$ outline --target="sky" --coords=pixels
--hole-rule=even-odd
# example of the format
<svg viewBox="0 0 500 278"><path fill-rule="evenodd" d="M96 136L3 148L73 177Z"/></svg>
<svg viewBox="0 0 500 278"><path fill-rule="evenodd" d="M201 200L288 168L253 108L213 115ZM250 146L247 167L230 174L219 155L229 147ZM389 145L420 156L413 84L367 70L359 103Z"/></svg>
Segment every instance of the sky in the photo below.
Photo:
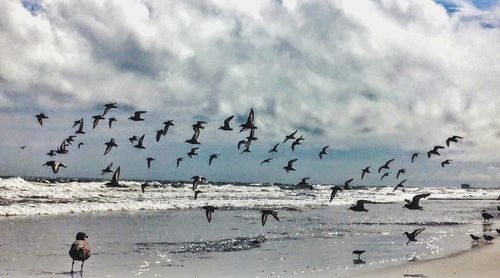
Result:
<svg viewBox="0 0 500 278"><path fill-rule="evenodd" d="M110 163L121 166L123 178L187 180L194 175L202 175L213 181L271 182L294 183L309 175L312 183L341 183L352 177L355 184L368 185L397 184L393 175L381 181L377 172L360 181L361 169L371 165L373 171L393 157L392 175L400 168L407 168L406 185L457 186L465 182L475 186L498 186L500 179L500 121L496 118L500 111L500 4L496 1L443 0L303 1L280 0L233 1L215 0L209 1L111 0L107 1L27 0L4 0L0 5L0 175L27 176L100 177L100 170ZM86 134L75 139L86 144L79 150L72 146L69 154L54 157L69 166L56 175L41 165L51 158L44 154L74 132L73 121L85 118ZM252 144L252 153L240 154L235 145L248 134L217 130L226 117L235 115L232 125L237 126L244 121L251 108L255 111L257 141ZM202 143L198 157L185 159L179 168L175 167L176 157L185 157L191 146L183 142L193 134L191 125L199 120L208 122L199 139ZM105 116L119 119L110 130L104 121L91 130L91 116L101 114L106 102L118 102L118 107ZM292 153L290 144L280 145L278 154L270 155L266 151L296 129L306 140ZM465 140L444 150L439 158L426 159L425 153L436 144L442 145L449 135L462 135ZM153 137L165 120L173 120L175 125L157 144ZM126 138L146 133L145 150L134 149ZM137 110L146 110L144 123L126 120ZM104 144L114 137L120 146L104 156ZM296 172L286 173L282 168L292 158L297 158ZM33 116L41 112L49 116L42 128ZM317 154L326 145L330 146L327 156L320 161ZM412 152L420 152L424 155L413 164L409 163ZM209 168L208 155L217 152L220 156ZM151 170L146 167L146 157L156 157ZM274 156L270 164L259 166L261 160ZM443 169L439 163L449 158L453 162Z"/></svg>

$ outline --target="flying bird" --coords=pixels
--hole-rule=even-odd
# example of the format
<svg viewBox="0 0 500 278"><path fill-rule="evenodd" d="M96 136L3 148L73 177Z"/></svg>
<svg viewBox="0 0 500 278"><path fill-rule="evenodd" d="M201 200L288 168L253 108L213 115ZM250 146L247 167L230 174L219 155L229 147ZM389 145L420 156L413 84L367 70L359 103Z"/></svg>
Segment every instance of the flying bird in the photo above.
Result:
<svg viewBox="0 0 500 278"><path fill-rule="evenodd" d="M239 150L243 144L244 145L245 145L247 141L245 140L240 140L237 145L237 149Z"/></svg>
<svg viewBox="0 0 500 278"><path fill-rule="evenodd" d="M163 131L163 136L165 136L166 135L168 131L170 126L175 126L173 122L173 120L170 120L163 122L164 126Z"/></svg>
<svg viewBox="0 0 500 278"><path fill-rule="evenodd" d="M417 242L416 237L419 233L420 234L423 230L424 232L425 228L419 228L410 233L406 232L403 234L407 236L408 240L406 244L407 246L411 241L416 242Z"/></svg>
<svg viewBox="0 0 500 278"><path fill-rule="evenodd" d="M79 142L77 146L79 150L81 147L81 146L85 145L84 144L84 142L80 142L80 144Z"/></svg>
<svg viewBox="0 0 500 278"><path fill-rule="evenodd" d="M398 179L401 174L405 174L406 173L406 169L402 168L404 169L399 169L397 173L396 178Z"/></svg>
<svg viewBox="0 0 500 278"><path fill-rule="evenodd" d="M284 143L288 141L289 140L295 139L295 136L298 131L299 130L295 130L295 131L288 135L286 135L285 140L282 142Z"/></svg>
<svg viewBox="0 0 500 278"><path fill-rule="evenodd" d="M363 206L368 203L368 204L373 203L372 201L364 200L358 200L355 205L351 205L348 209L349 210L351 210L359 212L368 212L368 209L367 209Z"/></svg>
<svg viewBox="0 0 500 278"><path fill-rule="evenodd" d="M72 263L71 274L73 273L74 261L80 261L82 262L80 272L83 272L84 261L88 259L91 255L90 246L89 244L85 239L89 237L83 232L78 232L76 236L76 240L73 242L69 251L69 254L72 259Z"/></svg>
<svg viewBox="0 0 500 278"><path fill-rule="evenodd" d="M151 167L152 160L153 161L156 159L152 157L148 157L147 159L146 157L147 165L148 169L152 168Z"/></svg>
<svg viewBox="0 0 500 278"><path fill-rule="evenodd" d="M193 131L195 131L195 132L205 128L204 124L207 124L207 122L203 121L196 121L198 122L192 125Z"/></svg>
<svg viewBox="0 0 500 278"><path fill-rule="evenodd" d="M75 127L78 125L83 125L84 121L84 120L82 117L81 119L74 121L74 123L72 127L74 128Z"/></svg>
<svg viewBox="0 0 500 278"><path fill-rule="evenodd" d="M113 171L111 169L113 165L113 162L110 163L110 164L106 166L107 167L101 170L101 175L107 174L108 173L112 173Z"/></svg>
<svg viewBox="0 0 500 278"><path fill-rule="evenodd" d="M105 185L109 187L125 187L125 186L120 184L119 182L121 169L120 170L120 165L115 171L110 182L106 183Z"/></svg>
<svg viewBox="0 0 500 278"><path fill-rule="evenodd" d="M182 162L184 158L180 157L181 158L177 158L176 161L176 167L178 168L180 164L180 162Z"/></svg>
<svg viewBox="0 0 500 278"><path fill-rule="evenodd" d="M199 149L197 146L196 148L192 148L187 154L189 158L193 158L191 157L194 156L198 155L197 150Z"/></svg>
<svg viewBox="0 0 500 278"><path fill-rule="evenodd" d="M385 177L389 176L390 172L387 172L383 174L380 179L381 180Z"/></svg>
<svg viewBox="0 0 500 278"><path fill-rule="evenodd" d="M458 143L458 139L463 139L463 137L455 135L453 136L452 136L446 139L446 144L449 148L449 146L451 142L456 143Z"/></svg>
<svg viewBox="0 0 500 278"><path fill-rule="evenodd" d="M338 191L342 191L343 190L342 187L338 186L335 186L330 188L332 191L330 197L330 201L328 202L332 202L332 201L336 195Z"/></svg>
<svg viewBox="0 0 500 278"><path fill-rule="evenodd" d="M60 162L59 161L51 160L52 161L47 161L43 166L51 167L54 174L58 173L58 172L61 166L62 167L67 168L67 166Z"/></svg>
<svg viewBox="0 0 500 278"><path fill-rule="evenodd" d="M322 159L324 155L325 155L329 154L325 151L330 147L328 146L324 146L326 147L323 147L319 154L319 158Z"/></svg>
<svg viewBox="0 0 500 278"><path fill-rule="evenodd" d="M66 146L66 142L64 139L61 144L55 152L58 154L67 154L68 152L68 150L66 148L67 144Z"/></svg>
<svg viewBox="0 0 500 278"><path fill-rule="evenodd" d="M211 223L212 217L212 215L218 208L211 206L205 206L201 207L205 210L207 221L208 219L208 223Z"/></svg>
<svg viewBox="0 0 500 278"><path fill-rule="evenodd" d="M44 113L40 113L40 114L34 116L37 118L38 122L42 127L43 125L43 121L44 119L48 119L48 118Z"/></svg>
<svg viewBox="0 0 500 278"><path fill-rule="evenodd" d="M111 138L109 142L105 143L106 147L104 154L105 155L110 152L113 147L118 147L118 144L115 143L115 139L113 138Z"/></svg>
<svg viewBox="0 0 500 278"><path fill-rule="evenodd" d="M394 159L389 159L391 160L385 161L387 162L383 165L379 167L378 172L379 173L380 173L382 169L390 169L390 163L394 161Z"/></svg>
<svg viewBox="0 0 500 278"><path fill-rule="evenodd" d="M117 103L115 102L111 103L104 104L105 109L102 115L103 116L107 114L111 109L116 108L117 108Z"/></svg>
<svg viewBox="0 0 500 278"><path fill-rule="evenodd" d="M411 201L406 199L405 200L406 204L403 207L407 208L411 210L423 210L423 206L422 208L419 204L420 199L430 196L430 193L425 193L423 194L419 194L414 196Z"/></svg>
<svg viewBox="0 0 500 278"><path fill-rule="evenodd" d="M70 145L72 145L72 142L74 142L74 138L77 136L72 135L70 136L69 136L64 140Z"/></svg>
<svg viewBox="0 0 500 278"><path fill-rule="evenodd" d="M85 134L85 132L83 130L83 121L79 126L77 130L76 129L75 134Z"/></svg>
<svg viewBox="0 0 500 278"><path fill-rule="evenodd" d="M234 115L233 115L229 117L224 120L224 125L219 127L219 129L227 131L230 131L234 129L229 126L230 121L234 118Z"/></svg>
<svg viewBox="0 0 500 278"><path fill-rule="evenodd" d="M270 215L275 219L278 221L280 221L278 217L278 212L276 212L273 210L268 209L265 209L261 210L261 222L263 227L267 221L268 216Z"/></svg>
<svg viewBox="0 0 500 278"><path fill-rule="evenodd" d="M205 177L196 175L197 176L194 176L190 179L193 179L192 188L193 191L195 191L198 186L201 182L207 182L206 178Z"/></svg>
<svg viewBox="0 0 500 278"><path fill-rule="evenodd" d="M136 111L133 116L129 117L129 120L136 121L144 121L143 117L142 119L141 116L143 114L148 112L146 111Z"/></svg>
<svg viewBox="0 0 500 278"><path fill-rule="evenodd" d="M259 165L261 165L265 163L270 163L273 158L271 157L272 158L268 158L262 161Z"/></svg>
<svg viewBox="0 0 500 278"><path fill-rule="evenodd" d="M112 123L116 121L117 121L117 119L113 117L112 117L108 119L108 122L109 128L112 128Z"/></svg>
<svg viewBox="0 0 500 278"><path fill-rule="evenodd" d="M139 139L137 142L137 144L132 147L140 149L144 149L147 148L143 145L143 141L145 137L145 134L143 134Z"/></svg>
<svg viewBox="0 0 500 278"><path fill-rule="evenodd" d="M209 165L210 167L214 159L219 158L219 154L211 154L209 157Z"/></svg>
<svg viewBox="0 0 500 278"><path fill-rule="evenodd" d="M27 148L28 147L24 145L19 148L22 150L23 150Z"/></svg>
<svg viewBox="0 0 500 278"><path fill-rule="evenodd" d="M447 159L447 160L441 162L441 166L444 168L445 165L449 165L451 161L454 161L452 160Z"/></svg>
<svg viewBox="0 0 500 278"><path fill-rule="evenodd" d="M295 146L297 145L301 145L301 141L302 141L305 139L301 136L294 141L292 143L291 147L292 151L295 151Z"/></svg>
<svg viewBox="0 0 500 278"><path fill-rule="evenodd" d="M403 190L404 186L403 183L407 181L406 179L404 180L399 183L394 187L393 192L395 192L398 188L402 188L403 193L404 192L404 188Z"/></svg>
<svg viewBox="0 0 500 278"><path fill-rule="evenodd" d="M194 133L191 139L185 141L186 143L198 145L201 144L198 140L199 135L200 133L199 129L195 129Z"/></svg>
<svg viewBox="0 0 500 278"><path fill-rule="evenodd" d="M434 146L432 150L428 151L427 154L428 158L429 158L433 155L438 155L438 156L440 155L439 150L441 149L445 149L443 148L445 147L437 145L439 146Z"/></svg>
<svg viewBox="0 0 500 278"><path fill-rule="evenodd" d="M251 108L249 114L245 123L240 125L241 129L240 128L240 132L242 132L248 129L257 129L257 128L254 124L254 112L253 108Z"/></svg>
<svg viewBox="0 0 500 278"><path fill-rule="evenodd" d="M295 169L293 167L293 163L297 161L299 159L291 159L293 160L289 160L286 166L283 167L287 173L290 171L295 171Z"/></svg>
<svg viewBox="0 0 500 278"><path fill-rule="evenodd" d="M51 157L56 156L56 152L55 154L56 150L51 150L47 153L46 154Z"/></svg>
<svg viewBox="0 0 500 278"><path fill-rule="evenodd" d="M345 181L343 189L345 190L349 190L350 188L349 186L350 184L353 180L353 178L350 179L346 181Z"/></svg>
<svg viewBox="0 0 500 278"><path fill-rule="evenodd" d="M413 153L412 157L411 158L411 163L413 163L415 159L416 158L420 156L420 153L416 152L418 153Z"/></svg>
<svg viewBox="0 0 500 278"><path fill-rule="evenodd" d="M198 194L203 193L203 192L199 190L195 190L194 195L194 200L197 200Z"/></svg>
<svg viewBox="0 0 500 278"><path fill-rule="evenodd" d="M134 135L135 136L130 137L129 140L131 144L135 144L133 143L136 142L140 139L138 137Z"/></svg>
<svg viewBox="0 0 500 278"><path fill-rule="evenodd" d="M161 130L157 130L156 133L156 138L155 136L156 142L160 142L159 141L164 134L163 131L163 129L159 129Z"/></svg>
<svg viewBox="0 0 500 278"><path fill-rule="evenodd" d="M276 144L272 147L274 148L271 148L268 152L268 153L277 152L277 147L281 144L279 143Z"/></svg>
<svg viewBox="0 0 500 278"><path fill-rule="evenodd" d="M147 182L141 184L141 189L142 193L145 193L145 189L146 187L150 187L150 184Z"/></svg>
<svg viewBox="0 0 500 278"><path fill-rule="evenodd" d="M365 178L364 177L367 173L371 173L370 170L370 166L367 167L362 170L362 171L361 179Z"/></svg>
<svg viewBox="0 0 500 278"><path fill-rule="evenodd" d="M93 128L94 130L97 126L100 120L104 120L105 118L103 116L99 115L92 116L93 120L94 118L93 124Z"/></svg>
<svg viewBox="0 0 500 278"><path fill-rule="evenodd" d="M258 140L257 136L256 138L255 135L255 129L251 129L250 132L249 136L247 138L246 136L247 142L250 142Z"/></svg>
<svg viewBox="0 0 500 278"><path fill-rule="evenodd" d="M300 182L296 185L303 187L305 187L309 186L309 183L306 181L310 179L310 177L304 177L306 178L302 178Z"/></svg>

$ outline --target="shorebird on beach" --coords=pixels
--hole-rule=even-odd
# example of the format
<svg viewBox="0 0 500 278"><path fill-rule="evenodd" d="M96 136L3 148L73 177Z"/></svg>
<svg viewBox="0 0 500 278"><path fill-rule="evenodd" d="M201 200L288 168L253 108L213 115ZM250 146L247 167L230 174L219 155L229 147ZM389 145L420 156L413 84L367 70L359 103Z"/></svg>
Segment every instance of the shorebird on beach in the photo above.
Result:
<svg viewBox="0 0 500 278"><path fill-rule="evenodd" d="M357 257L358 255L357 260L361 260L360 257L361 254L365 253L365 250L355 250L351 253L357 255Z"/></svg>
<svg viewBox="0 0 500 278"><path fill-rule="evenodd" d="M485 210L482 210L481 216L483 217L483 223L489 223L490 221L490 219L494 218L494 216Z"/></svg>
<svg viewBox="0 0 500 278"><path fill-rule="evenodd" d="M487 235L483 235L483 239L484 238L486 242L484 243L488 244L491 244L491 242L494 238L493 236Z"/></svg>
<svg viewBox="0 0 500 278"><path fill-rule="evenodd" d="M261 210L261 222L263 227L267 221L268 216L270 215L275 219L278 221L280 221L277 215L278 215L278 212L276 212L273 210L268 209L265 209Z"/></svg>
<svg viewBox="0 0 500 278"><path fill-rule="evenodd" d="M207 221L208 219L208 223L211 223L212 218L212 214L219 208L217 208L213 206L203 206L202 208L205 210Z"/></svg>
<svg viewBox="0 0 500 278"><path fill-rule="evenodd" d="M419 204L420 199L430 196L430 193L425 193L423 194L415 195L412 199L411 201L406 199L405 200L406 204L402 207L412 210L423 210L423 206L422 208Z"/></svg>
<svg viewBox="0 0 500 278"><path fill-rule="evenodd" d="M479 244L479 240L481 237L476 236L472 234L470 234L471 239L473 240L472 243L475 244Z"/></svg>
<svg viewBox="0 0 500 278"><path fill-rule="evenodd" d="M416 242L417 242L416 237L419 233L420 234L423 230L424 232L425 228L419 228L410 233L406 232L403 234L407 236L408 240L406 244L407 246L411 241Z"/></svg>
<svg viewBox="0 0 500 278"><path fill-rule="evenodd" d="M342 187L338 186L335 186L330 188L332 191L330 197L330 201L328 202L332 202L332 201L336 195L338 191L342 191L343 190Z"/></svg>
<svg viewBox="0 0 500 278"><path fill-rule="evenodd" d="M57 174L61 166L62 167L67 168L67 166L62 163L58 161L52 160L53 161L48 161L42 166L46 166L51 167L52 170L54 174Z"/></svg>
<svg viewBox="0 0 500 278"><path fill-rule="evenodd" d="M231 128L229 124L230 122L234 117L234 115L233 115L229 117L224 120L224 125L219 127L220 130L229 131L233 130L233 128Z"/></svg>
<svg viewBox="0 0 500 278"><path fill-rule="evenodd" d="M43 121L44 119L48 119L48 117L43 113L41 113L34 116L37 118L38 123L42 126L43 126Z"/></svg>
<svg viewBox="0 0 500 278"><path fill-rule="evenodd" d="M91 256L90 251L90 246L89 244L85 239L89 237L83 232L78 232L76 236L76 239L71 246L70 251L69 249L69 254L72 259L72 264L71 273L73 273L74 261L80 261L82 262L80 272L83 272L84 261L88 259Z"/></svg>

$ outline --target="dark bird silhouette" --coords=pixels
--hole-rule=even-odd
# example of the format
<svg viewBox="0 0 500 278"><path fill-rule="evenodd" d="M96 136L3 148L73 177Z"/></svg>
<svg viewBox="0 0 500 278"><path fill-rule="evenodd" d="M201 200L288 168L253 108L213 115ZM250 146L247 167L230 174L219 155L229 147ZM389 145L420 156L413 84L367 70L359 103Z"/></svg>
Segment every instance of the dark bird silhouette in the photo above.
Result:
<svg viewBox="0 0 500 278"><path fill-rule="evenodd" d="M273 210L268 209L265 209L261 210L261 222L263 227L267 221L268 216L270 215L275 219L278 221L280 221L278 217L278 212L276 212Z"/></svg>
<svg viewBox="0 0 500 278"><path fill-rule="evenodd" d="M195 129L194 133L191 139L185 141L186 143L198 145L201 144L198 140L199 135L200 133L199 129Z"/></svg>
<svg viewBox="0 0 500 278"><path fill-rule="evenodd" d="M109 128L113 128L112 127L113 122L117 121L117 119L113 117L112 117L108 119L108 122Z"/></svg>
<svg viewBox="0 0 500 278"><path fill-rule="evenodd" d="M277 149L277 147L281 144L279 143L276 144L272 147L274 148L271 148L268 152L268 153L277 152L278 152Z"/></svg>
<svg viewBox="0 0 500 278"><path fill-rule="evenodd" d="M250 142L258 140L257 136L256 138L255 135L255 129L251 129L250 132L249 136L246 137L248 143L249 142Z"/></svg>
<svg viewBox="0 0 500 278"><path fill-rule="evenodd" d="M28 147L24 145L19 148L22 150L23 150L27 148Z"/></svg>
<svg viewBox="0 0 500 278"><path fill-rule="evenodd" d="M60 162L59 161L51 160L52 161L47 161L43 166L51 167L52 170L54 174L58 173L58 172L61 166L62 167L67 168L67 166Z"/></svg>
<svg viewBox="0 0 500 278"><path fill-rule="evenodd" d="M197 146L196 148L192 148L187 154L189 158L193 158L191 157L194 156L198 155L197 150L199 149Z"/></svg>
<svg viewBox="0 0 500 278"><path fill-rule="evenodd" d="M163 133L163 129L159 129L161 130L157 130L156 133L156 138L155 136L156 142L160 142L159 141L164 134Z"/></svg>
<svg viewBox="0 0 500 278"><path fill-rule="evenodd" d="M80 261L82 262L80 272L83 272L84 261L90 258L91 255L90 246L89 244L85 239L89 237L83 232L78 232L76 236L76 240L73 242L69 251L69 254L72 259L72 264L71 273L73 273L74 263L75 259L76 261Z"/></svg>
<svg viewBox="0 0 500 278"><path fill-rule="evenodd" d="M370 166L367 167L362 170L362 171L361 179L365 178L364 177L367 173L371 173L370 170Z"/></svg>
<svg viewBox="0 0 500 278"><path fill-rule="evenodd" d="M378 172L379 173L380 173L382 169L390 169L390 163L394 161L394 159L389 159L391 160L385 161L387 162L383 165L379 167Z"/></svg>
<svg viewBox="0 0 500 278"><path fill-rule="evenodd" d="M104 104L105 109L102 115L104 116L105 115L112 109L115 108L117 108L117 103L115 102L111 103Z"/></svg>
<svg viewBox="0 0 500 278"><path fill-rule="evenodd" d="M390 172L387 172L383 174L380 179L381 180L385 177L389 176Z"/></svg>
<svg viewBox="0 0 500 278"><path fill-rule="evenodd" d="M422 208L419 204L420 199L430 196L430 193L425 193L423 194L419 194L414 196L411 201L406 199L405 200L406 204L403 207L407 208L411 210L423 210L423 206Z"/></svg>
<svg viewBox="0 0 500 278"><path fill-rule="evenodd" d="M145 139L145 134L144 134L138 139L140 140L138 140L136 145L134 145L134 148L143 149L147 148L143 145L144 137Z"/></svg>
<svg viewBox="0 0 500 278"><path fill-rule="evenodd" d="M406 173L406 169L402 168L404 169L400 169L398 170L396 178L398 179L401 174L405 174Z"/></svg>
<svg viewBox="0 0 500 278"><path fill-rule="evenodd" d="M110 182L106 183L105 185L109 187L125 187L125 186L120 184L119 182L120 178L120 171L121 173L120 165L115 171Z"/></svg>
<svg viewBox="0 0 500 278"><path fill-rule="evenodd" d="M144 121L143 117L142 119L141 116L143 114L148 112L145 111L136 111L133 116L129 117L129 120L136 121Z"/></svg>
<svg viewBox="0 0 500 278"><path fill-rule="evenodd" d="M212 215L218 208L211 206L205 206L201 207L205 210L206 216L206 217L209 223L211 223L212 217Z"/></svg>
<svg viewBox="0 0 500 278"><path fill-rule="evenodd" d="M77 136L72 135L68 136L65 140L69 145L72 145L72 142L74 142L74 138Z"/></svg>
<svg viewBox="0 0 500 278"><path fill-rule="evenodd" d="M245 140L240 140L237 145L237 149L239 150L243 144L244 145L245 145L247 141Z"/></svg>
<svg viewBox="0 0 500 278"><path fill-rule="evenodd" d="M141 189L142 193L145 193L145 189L146 187L150 187L150 184L147 182L141 184Z"/></svg>
<svg viewBox="0 0 500 278"><path fill-rule="evenodd" d="M241 154L246 153L247 153L251 152L250 148L251 144L252 141L246 141L244 147L243 152L242 150Z"/></svg>
<svg viewBox="0 0 500 278"><path fill-rule="evenodd" d="M133 143L136 142L140 139L138 137L134 135L135 136L130 137L129 140L131 144L135 144Z"/></svg>
<svg viewBox="0 0 500 278"><path fill-rule="evenodd" d="M346 181L345 181L343 189L345 190L349 190L350 188L349 186L350 184L353 180L353 178L350 179Z"/></svg>
<svg viewBox="0 0 500 278"><path fill-rule="evenodd" d="M197 176L194 176L190 179L193 179L192 188L193 191L195 191L200 183L203 182L207 182L206 178L205 177L196 175Z"/></svg>
<svg viewBox="0 0 500 278"><path fill-rule="evenodd" d="M494 238L493 236L487 235L483 235L484 240L485 238L485 243L488 244L492 243L491 242Z"/></svg>
<svg viewBox="0 0 500 278"><path fill-rule="evenodd" d="M93 124L93 128L94 130L97 126L100 120L104 120L105 118L103 116L99 115L92 116L93 120L94 118Z"/></svg>
<svg viewBox="0 0 500 278"><path fill-rule="evenodd" d="M456 143L458 143L458 139L463 139L463 137L454 135L455 136L452 136L446 139L446 144L449 148L449 146L451 142Z"/></svg>
<svg viewBox="0 0 500 278"><path fill-rule="evenodd" d="M306 178L302 178L300 182L297 185L300 187L306 187L310 189L313 189L312 186L310 186L308 182L306 181L310 179L310 177L304 177Z"/></svg>
<svg viewBox="0 0 500 278"><path fill-rule="evenodd" d="M407 246L411 241L416 242L417 242L416 237L419 233L420 234L423 230L424 232L425 228L419 228L410 233L406 232L403 234L407 236L408 240L406 244Z"/></svg>
<svg viewBox="0 0 500 278"><path fill-rule="evenodd" d="M147 165L148 169L152 168L151 167L152 160L153 161L156 159L152 157L148 157L147 159L146 157Z"/></svg>
<svg viewBox="0 0 500 278"><path fill-rule="evenodd" d="M85 131L83 131L83 121L79 126L78 128L75 132L75 134L85 134Z"/></svg>
<svg viewBox="0 0 500 278"><path fill-rule="evenodd" d="M330 201L328 202L331 202L334 198L336 195L338 191L342 191L343 190L342 187L338 186L335 186L330 188L332 191L330 197Z"/></svg>
<svg viewBox="0 0 500 278"><path fill-rule="evenodd" d="M56 156L56 152L55 154L56 150L51 150L47 153L46 154L51 157Z"/></svg>
<svg viewBox="0 0 500 278"><path fill-rule="evenodd" d="M366 200L358 200L355 205L351 205L348 209L349 210L351 210L359 212L368 212L368 208L367 210L364 206L366 204L373 203L373 202Z"/></svg>
<svg viewBox="0 0 500 278"><path fill-rule="evenodd" d="M253 109L254 108L250 109L250 110L249 114L245 123L240 125L241 129L240 128L240 132L242 132L248 129L257 129L257 128L254 124L254 113Z"/></svg>
<svg viewBox="0 0 500 278"><path fill-rule="evenodd" d="M500 235L500 229L495 229L498 235L499 233Z"/></svg>
<svg viewBox="0 0 500 278"><path fill-rule="evenodd" d="M364 250L355 250L351 253L356 255L358 256L357 260L361 260L360 257L360 255L364 253L366 251Z"/></svg>
<svg viewBox="0 0 500 278"><path fill-rule="evenodd" d="M273 158L271 157L272 158L268 158L262 161L259 165L261 165L265 163L270 163Z"/></svg>
<svg viewBox="0 0 500 278"><path fill-rule="evenodd" d="M441 149L445 149L443 148L445 147L437 145L439 146L434 146L432 150L428 151L427 154L428 158L429 158L433 155L438 155L438 156L440 155L439 150Z"/></svg>
<svg viewBox="0 0 500 278"><path fill-rule="evenodd" d="M324 155L325 155L329 154L325 151L330 147L328 146L324 146L326 147L323 147L321 151L319 153L319 158L322 159Z"/></svg>
<svg viewBox="0 0 500 278"><path fill-rule="evenodd" d="M80 149L82 145L83 147L84 143L82 142L80 142L80 144L79 142L77 146L79 150Z"/></svg>
<svg viewBox="0 0 500 278"><path fill-rule="evenodd" d="M441 162L441 165L444 169L444 166L450 164L450 162L454 161L452 160L447 159L447 160Z"/></svg>
<svg viewBox="0 0 500 278"><path fill-rule="evenodd" d="M304 139L301 135L300 137L296 139L296 140L292 142L291 147L292 151L295 151L295 146L297 145L301 145L301 141L305 140Z"/></svg>
<svg viewBox="0 0 500 278"><path fill-rule="evenodd" d="M113 147L118 147L118 144L115 143L115 139L113 138L111 138L109 142L105 143L106 147L104 154L105 155L110 152Z"/></svg>
<svg viewBox="0 0 500 278"><path fill-rule="evenodd" d="M40 114L34 116L37 118L38 122L42 127L43 125L43 121L44 119L48 119L48 118L44 113L40 113Z"/></svg>
<svg viewBox="0 0 500 278"><path fill-rule="evenodd" d="M101 175L107 174L108 173L112 173L113 171L111 169L113 165L113 162L112 162L107 166L105 166L107 167L101 170Z"/></svg>
<svg viewBox="0 0 500 278"><path fill-rule="evenodd" d="M192 125L193 131L195 131L195 132L205 128L204 124L207 124L207 122L203 121L196 121L198 122Z"/></svg>
<svg viewBox="0 0 500 278"><path fill-rule="evenodd" d="M479 244L479 239L481 238L472 234L470 234L470 236L473 241L473 243Z"/></svg>
<svg viewBox="0 0 500 278"><path fill-rule="evenodd" d="M230 131L234 129L229 126L230 121L234 118L234 115L233 115L229 117L224 120L224 125L219 127L219 129L227 131Z"/></svg>
<svg viewBox="0 0 500 278"><path fill-rule="evenodd" d="M194 200L197 200L198 194L203 193L203 192L199 190L195 190L194 195Z"/></svg>
<svg viewBox="0 0 500 278"><path fill-rule="evenodd" d="M406 179L404 180L399 183L394 187L393 192L395 192L398 188L402 188L403 193L404 192L404 188L403 190L404 186L403 183L407 181Z"/></svg>
<svg viewBox="0 0 500 278"><path fill-rule="evenodd" d="M211 154L209 157L209 165L210 167L214 159L219 158L219 154Z"/></svg>
<svg viewBox="0 0 500 278"><path fill-rule="evenodd" d="M84 120L82 117L81 119L74 121L74 123L72 127L74 128L75 127L78 125L83 125L84 121Z"/></svg>
<svg viewBox="0 0 500 278"><path fill-rule="evenodd" d="M68 150L66 148L67 144L66 146L66 142L64 139L63 141L56 151L57 154L67 154L68 152Z"/></svg>
<svg viewBox="0 0 500 278"><path fill-rule="evenodd" d="M295 130L295 131L288 135L286 135L285 140L282 142L284 143L288 141L289 140L295 139L295 136L298 131L299 130Z"/></svg>
<svg viewBox="0 0 500 278"><path fill-rule="evenodd" d="M414 153L411 158L411 163L413 163L415 159L415 158L419 157L420 153L416 152L418 153Z"/></svg>
<svg viewBox="0 0 500 278"><path fill-rule="evenodd" d="M288 173L290 171L295 171L295 169L293 167L293 163L297 161L299 159L291 159L293 160L289 160L286 166L283 167L284 170Z"/></svg>
<svg viewBox="0 0 500 278"><path fill-rule="evenodd" d="M181 158L177 158L176 161L176 167L178 168L180 164L180 162L182 162L184 158L180 157Z"/></svg>
<svg viewBox="0 0 500 278"><path fill-rule="evenodd" d="M494 216L485 210L482 210L481 216L483 217L483 223L489 223L490 221L490 219L494 218Z"/></svg>
<svg viewBox="0 0 500 278"><path fill-rule="evenodd" d="M167 133L170 127L171 126L175 126L173 122L173 120L170 120L163 122L164 126L163 131L163 135L164 137Z"/></svg>

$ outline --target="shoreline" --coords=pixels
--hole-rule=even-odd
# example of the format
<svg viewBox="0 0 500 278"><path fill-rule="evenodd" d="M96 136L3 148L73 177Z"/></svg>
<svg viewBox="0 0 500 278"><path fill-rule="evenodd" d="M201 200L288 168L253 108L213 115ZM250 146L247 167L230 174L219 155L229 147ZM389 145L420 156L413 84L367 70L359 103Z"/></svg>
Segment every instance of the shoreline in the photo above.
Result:
<svg viewBox="0 0 500 278"><path fill-rule="evenodd" d="M396 265L374 270L370 272L365 271L352 276L361 278L370 277L380 278L405 277L472 277L480 275L480 277L500 277L500 267L498 267L498 258L500 255L500 246L494 242L486 245L482 241L479 246L455 253L442 257L429 259L413 262L408 262L402 265Z"/></svg>

